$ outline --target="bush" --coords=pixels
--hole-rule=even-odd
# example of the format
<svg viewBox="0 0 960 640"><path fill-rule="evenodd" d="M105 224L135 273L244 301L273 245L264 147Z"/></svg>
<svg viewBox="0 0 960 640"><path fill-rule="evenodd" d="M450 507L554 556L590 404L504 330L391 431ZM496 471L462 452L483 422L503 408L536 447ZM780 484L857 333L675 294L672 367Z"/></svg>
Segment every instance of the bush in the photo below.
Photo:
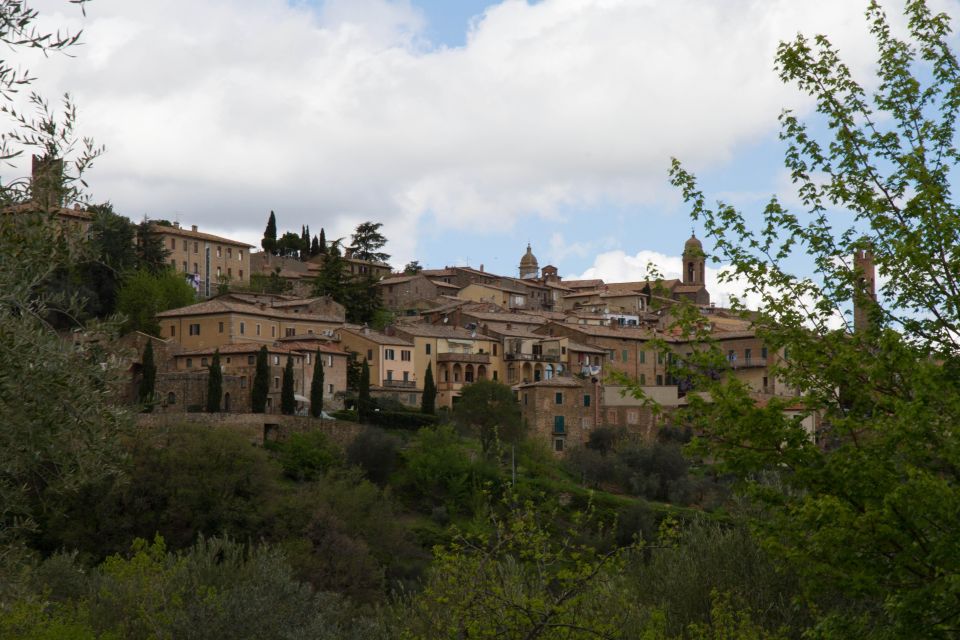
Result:
<svg viewBox="0 0 960 640"><path fill-rule="evenodd" d="M336 446L332 444L323 432L316 430L293 434L288 440L279 446L279 460L287 477L299 481L312 481L322 477L327 470L339 464L342 459L342 453Z"/></svg>
<svg viewBox="0 0 960 640"><path fill-rule="evenodd" d="M371 423L387 428L402 429L414 431L427 426L432 426L438 424L438 419L436 416L409 411L375 411L368 417Z"/></svg>
<svg viewBox="0 0 960 640"><path fill-rule="evenodd" d="M384 485L396 466L399 442L397 438L376 427L368 427L355 438L347 448L347 462L362 469L367 478L380 485Z"/></svg>
<svg viewBox="0 0 960 640"><path fill-rule="evenodd" d="M334 412L330 414L334 419L352 422L358 422L359 420L358 414L356 410L343 409Z"/></svg>
<svg viewBox="0 0 960 640"><path fill-rule="evenodd" d="M691 498L691 484L687 476L689 464L683 455L680 445L673 443L663 443L657 442L650 445L637 443L617 452L617 475L620 484L632 493L654 500L665 501L674 500L685 505Z"/></svg>

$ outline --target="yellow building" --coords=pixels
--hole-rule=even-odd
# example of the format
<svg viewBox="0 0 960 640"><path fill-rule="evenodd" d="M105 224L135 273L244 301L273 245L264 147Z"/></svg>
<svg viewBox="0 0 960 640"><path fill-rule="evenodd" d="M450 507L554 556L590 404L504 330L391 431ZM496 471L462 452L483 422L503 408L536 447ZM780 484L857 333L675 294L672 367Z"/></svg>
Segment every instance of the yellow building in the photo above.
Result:
<svg viewBox="0 0 960 640"><path fill-rule="evenodd" d="M452 407L459 397L463 387L475 381L487 379L500 380L503 364L502 353L497 339L455 326L422 323L396 326L395 330L398 335L410 341L414 346L414 363L418 388L422 391L424 378L428 363L432 363L433 376L437 389L436 407Z"/></svg>
<svg viewBox="0 0 960 640"><path fill-rule="evenodd" d="M410 406L415 406L420 402L421 392L418 387L416 370L414 360L414 346L412 342L400 336L378 332L365 327L350 326L340 329L338 333L342 346L347 350L355 353L358 362L367 361L370 372L371 391L374 395L390 397Z"/></svg>
<svg viewBox="0 0 960 640"><path fill-rule="evenodd" d="M248 285L250 278L250 250L252 246L242 242L200 232L195 224L189 230L181 228L178 222L171 226L156 224L151 225L151 229L161 240L165 249L169 252L168 261L179 272L193 276L195 285L200 296L207 297L216 294L218 285L222 283Z"/></svg>
<svg viewBox="0 0 960 640"><path fill-rule="evenodd" d="M189 306L163 312L157 315L162 338L171 338L187 349L215 348L223 345L247 342L270 344L280 338L289 338L299 336L326 336L332 338L335 330L342 326L342 316L290 311L284 308L265 304L251 304L234 301L227 298L216 298Z"/></svg>

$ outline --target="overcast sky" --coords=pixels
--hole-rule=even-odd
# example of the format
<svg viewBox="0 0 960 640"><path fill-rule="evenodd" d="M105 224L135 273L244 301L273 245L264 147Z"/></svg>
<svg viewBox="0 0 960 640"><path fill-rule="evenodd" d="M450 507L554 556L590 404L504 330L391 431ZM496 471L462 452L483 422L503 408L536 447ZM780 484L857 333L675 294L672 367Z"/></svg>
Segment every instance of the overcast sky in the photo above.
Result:
<svg viewBox="0 0 960 640"><path fill-rule="evenodd" d="M666 179L671 155L697 172L710 193L756 210L769 195L787 188L777 136L777 115L784 106L806 111L810 105L778 80L772 64L777 43L800 32L829 34L855 72L869 78L871 48L861 0L481 0L93 0L85 18L63 0L34 1L52 23L84 29L83 44L71 58L22 59L41 78L36 87L51 96L70 90L79 104L81 130L109 148L88 177L94 201L108 200L130 218L168 218L258 244L270 209L276 212L280 229L325 228L328 239L344 236L361 220L383 221L395 267L415 258L429 267L466 263L512 274L529 240L541 264L554 263L563 275L629 279L641 276L650 257L669 275L679 270L678 254L691 229L687 211Z"/></svg>

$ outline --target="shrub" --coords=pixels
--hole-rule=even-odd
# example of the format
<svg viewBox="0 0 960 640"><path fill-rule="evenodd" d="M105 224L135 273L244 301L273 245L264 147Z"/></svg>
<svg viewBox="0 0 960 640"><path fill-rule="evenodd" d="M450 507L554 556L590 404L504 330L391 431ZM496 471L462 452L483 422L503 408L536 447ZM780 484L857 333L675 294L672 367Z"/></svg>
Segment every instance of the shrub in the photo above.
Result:
<svg viewBox="0 0 960 640"><path fill-rule="evenodd" d="M417 430L423 427L435 425L439 422L436 416L416 412L404 411L380 411L378 412L372 412L368 418L371 423L384 427L389 428L411 430Z"/></svg>
<svg viewBox="0 0 960 640"><path fill-rule="evenodd" d="M280 445L280 451L279 460L287 477L300 481L312 481L321 477L328 469L339 464L342 458L342 453L336 446L332 444L324 433L317 430L293 434L288 440Z"/></svg>
<svg viewBox="0 0 960 640"><path fill-rule="evenodd" d="M334 412L330 414L334 419L353 422L359 422L358 412L354 410L343 409Z"/></svg>
<svg viewBox="0 0 960 640"><path fill-rule="evenodd" d="M380 485L384 485L396 466L399 440L376 427L368 427L355 438L347 448L347 462L362 469L367 478Z"/></svg>

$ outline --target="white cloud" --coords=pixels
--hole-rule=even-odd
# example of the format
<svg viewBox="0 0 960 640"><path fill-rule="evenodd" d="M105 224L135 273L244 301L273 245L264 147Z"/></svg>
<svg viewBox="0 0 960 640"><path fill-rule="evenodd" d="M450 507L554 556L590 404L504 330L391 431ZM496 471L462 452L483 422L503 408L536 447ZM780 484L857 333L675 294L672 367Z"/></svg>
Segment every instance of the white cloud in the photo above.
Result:
<svg viewBox="0 0 960 640"><path fill-rule="evenodd" d="M82 22L59 0L42 0L40 9L60 9L50 22L84 24L86 43L73 58L28 59L48 93L73 90L81 106L82 129L110 148L90 177L95 197L109 199L131 216L175 217L255 241L261 234L268 210L276 209L281 227L325 226L330 237L343 236L362 219L382 220L398 264L416 256L416 226L429 211L438 225L473 231L509 227L518 215L557 217L559 212L604 202L628 204L657 202L664 197L669 156L679 156L695 170L727 162L741 145L771 132L781 106L804 104L778 80L771 67L776 43L799 32L829 32L860 74L867 67L870 49L860 3L829 0L713 0L504 0L473 22L464 48L431 47L422 40L426 17L406 0L329 0L320 11L278 0L167 0L163 2L95 1Z"/></svg>

